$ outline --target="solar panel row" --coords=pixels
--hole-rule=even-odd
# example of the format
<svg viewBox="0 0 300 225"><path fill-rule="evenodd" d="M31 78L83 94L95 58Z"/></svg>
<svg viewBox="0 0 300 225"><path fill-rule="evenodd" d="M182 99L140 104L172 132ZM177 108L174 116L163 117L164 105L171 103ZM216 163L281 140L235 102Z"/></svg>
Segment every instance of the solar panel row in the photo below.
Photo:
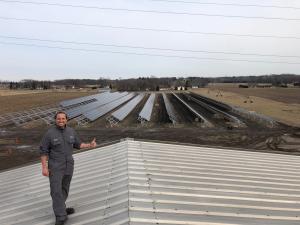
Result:
<svg viewBox="0 0 300 225"><path fill-rule="evenodd" d="M96 100L99 95L101 95L101 93L99 94L91 95L82 97L69 100L67 100L60 102L60 106L65 107L66 107L77 104L91 100Z"/></svg>
<svg viewBox="0 0 300 225"><path fill-rule="evenodd" d="M143 120L150 121L153 108L154 105L155 95L153 92L148 99L142 110L139 115L139 120Z"/></svg>
<svg viewBox="0 0 300 225"><path fill-rule="evenodd" d="M119 121L121 121L128 116L128 115L137 105L144 97L144 94L142 93L138 95L122 107L113 113L112 112L112 116L118 120Z"/></svg>
<svg viewBox="0 0 300 225"><path fill-rule="evenodd" d="M119 93L121 92L112 92L114 93L109 92L105 92L97 96L97 101L91 103L86 105L81 105L75 108L70 109L66 111L70 119L74 118L84 113L92 110L108 103L124 96L128 94L127 92Z"/></svg>
<svg viewBox="0 0 300 225"><path fill-rule="evenodd" d="M135 95L132 93L126 93L128 94L116 100L104 105L100 107L84 113L83 112L83 116L89 120L89 121L93 121L97 119L114 109L132 98Z"/></svg>
<svg viewBox="0 0 300 225"><path fill-rule="evenodd" d="M204 125L205 124L207 126L212 126L212 124L203 116L199 113L192 107L177 95L175 93L171 93L184 105L198 118L200 118Z"/></svg>
<svg viewBox="0 0 300 225"><path fill-rule="evenodd" d="M163 97L165 105L169 118L172 122L174 125L177 121L178 123L176 116L175 111L172 105L167 97L165 93L161 94L163 95Z"/></svg>

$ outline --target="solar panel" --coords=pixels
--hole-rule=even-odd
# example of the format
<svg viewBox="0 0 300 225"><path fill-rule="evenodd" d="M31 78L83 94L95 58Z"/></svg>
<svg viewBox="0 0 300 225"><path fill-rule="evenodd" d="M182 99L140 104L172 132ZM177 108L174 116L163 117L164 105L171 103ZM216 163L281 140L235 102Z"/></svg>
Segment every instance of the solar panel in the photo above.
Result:
<svg viewBox="0 0 300 225"><path fill-rule="evenodd" d="M120 121L122 121L136 106L143 98L144 96L145 95L141 93L134 98L121 108L112 114L112 115Z"/></svg>
<svg viewBox="0 0 300 225"><path fill-rule="evenodd" d="M148 99L142 110L139 115L139 120L142 121L150 121L153 108L154 105L155 95L153 92Z"/></svg>
<svg viewBox="0 0 300 225"><path fill-rule="evenodd" d="M170 102L165 93L161 94L163 95L163 97L165 105L167 112L168 115L170 120L171 120L173 124L177 123L178 121L176 117L175 111L173 106Z"/></svg>
<svg viewBox="0 0 300 225"><path fill-rule="evenodd" d="M134 95L133 93L130 93L114 101L104 105L100 107L87 112L83 113L83 116L89 120L89 121L93 121L99 118L117 107L122 104L131 99Z"/></svg>

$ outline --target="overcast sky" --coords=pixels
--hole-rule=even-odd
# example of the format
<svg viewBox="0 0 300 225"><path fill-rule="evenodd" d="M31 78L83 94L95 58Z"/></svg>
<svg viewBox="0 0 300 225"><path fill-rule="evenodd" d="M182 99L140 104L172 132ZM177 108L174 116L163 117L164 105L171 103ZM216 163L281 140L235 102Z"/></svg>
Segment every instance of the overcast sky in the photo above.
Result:
<svg viewBox="0 0 300 225"><path fill-rule="evenodd" d="M261 1L249 0L133 0L19 0L43 3L73 5L73 7L42 4L25 4L0 0L0 80L14 80L29 79L50 80L70 78L87 78L96 79L100 77L113 78L124 78L144 76L168 77L173 76L203 76L207 77L226 76L258 75L276 73L300 73L300 2L296 0L267 0ZM276 6L282 7L264 7L223 5L222 4L232 4ZM252 35L250 36L214 35L205 33ZM196 4L201 3L219 3L217 4ZM131 11L133 10L144 10L144 12ZM258 36L273 36L271 37L256 37ZM229 17L211 15L224 15ZM49 22L36 22L36 20Z"/></svg>

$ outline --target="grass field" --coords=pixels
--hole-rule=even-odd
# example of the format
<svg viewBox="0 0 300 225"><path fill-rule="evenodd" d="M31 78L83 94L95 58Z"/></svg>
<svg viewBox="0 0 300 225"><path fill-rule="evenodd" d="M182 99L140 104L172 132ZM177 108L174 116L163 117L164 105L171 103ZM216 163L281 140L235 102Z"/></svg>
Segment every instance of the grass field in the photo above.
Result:
<svg viewBox="0 0 300 225"><path fill-rule="evenodd" d="M55 91L14 91L0 90L0 104L1 106L0 111L0 115L2 114L21 111L41 106L45 106L54 104L58 104L60 101L88 95L95 94L93 92L73 91L67 91L61 92Z"/></svg>
<svg viewBox="0 0 300 225"><path fill-rule="evenodd" d="M235 87L217 86L219 87L201 88L191 90L194 92L217 100L226 103L244 108L250 111L254 111L271 117L283 123L294 126L300 127L300 89L296 88L248 88L246 89Z"/></svg>
<svg viewBox="0 0 300 225"><path fill-rule="evenodd" d="M250 96L254 96L273 100L285 103L293 103L300 104L300 88L242 88L225 86L224 84L224 86L220 86L210 87L211 90L218 90L222 91L235 93L246 97Z"/></svg>

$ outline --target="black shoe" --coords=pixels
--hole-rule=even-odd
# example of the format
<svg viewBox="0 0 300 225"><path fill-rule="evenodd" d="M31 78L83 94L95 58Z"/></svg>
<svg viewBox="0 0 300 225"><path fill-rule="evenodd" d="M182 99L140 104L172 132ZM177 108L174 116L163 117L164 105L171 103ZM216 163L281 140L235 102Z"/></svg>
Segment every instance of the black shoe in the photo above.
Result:
<svg viewBox="0 0 300 225"><path fill-rule="evenodd" d="M60 220L56 219L56 221L55 225L64 225L65 223L68 219L68 218L67 216L64 220Z"/></svg>
<svg viewBox="0 0 300 225"><path fill-rule="evenodd" d="M69 215L76 213L75 212L74 208L66 208L66 212L68 216Z"/></svg>

